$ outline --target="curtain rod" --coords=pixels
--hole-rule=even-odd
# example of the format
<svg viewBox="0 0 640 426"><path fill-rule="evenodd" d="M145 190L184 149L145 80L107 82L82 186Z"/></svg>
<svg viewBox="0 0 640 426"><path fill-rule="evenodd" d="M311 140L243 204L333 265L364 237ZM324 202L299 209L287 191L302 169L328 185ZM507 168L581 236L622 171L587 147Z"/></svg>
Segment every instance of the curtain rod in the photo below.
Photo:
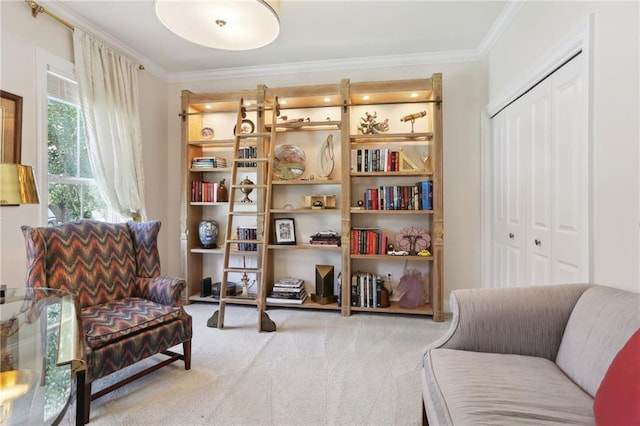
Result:
<svg viewBox="0 0 640 426"><path fill-rule="evenodd" d="M44 13L65 26L72 31L75 30L75 26L51 12L46 9L42 6L38 4L33 0L24 0L31 9L31 13L33 18L37 18L39 13ZM144 70L145 68L143 64L139 64L139 69Z"/></svg>

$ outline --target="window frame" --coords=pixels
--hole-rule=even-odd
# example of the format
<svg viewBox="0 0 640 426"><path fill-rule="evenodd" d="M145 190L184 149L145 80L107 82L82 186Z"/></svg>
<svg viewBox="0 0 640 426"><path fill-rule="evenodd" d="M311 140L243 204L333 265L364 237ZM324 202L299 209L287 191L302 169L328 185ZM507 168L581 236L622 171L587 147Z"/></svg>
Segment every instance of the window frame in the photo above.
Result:
<svg viewBox="0 0 640 426"><path fill-rule="evenodd" d="M36 109L37 116L36 121L37 130L36 159L37 168L36 175L40 197L40 202L38 218L38 226L47 226L49 205L48 198L50 184L83 184L95 182L95 178L79 177L72 177L49 175L48 164L48 102L49 98L48 81L48 72L77 83L74 64L43 49L37 48L36 53L36 67L37 73L36 92L37 96ZM106 220L113 221L120 221L124 219L107 207ZM56 98L57 101L65 103L67 101Z"/></svg>

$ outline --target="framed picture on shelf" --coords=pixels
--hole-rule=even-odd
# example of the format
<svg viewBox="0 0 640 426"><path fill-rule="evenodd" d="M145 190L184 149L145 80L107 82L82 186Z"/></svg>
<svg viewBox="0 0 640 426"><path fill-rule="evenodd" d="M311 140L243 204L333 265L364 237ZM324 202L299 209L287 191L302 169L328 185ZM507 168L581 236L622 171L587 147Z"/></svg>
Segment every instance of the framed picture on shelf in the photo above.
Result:
<svg viewBox="0 0 640 426"><path fill-rule="evenodd" d="M295 224L293 218L274 218L275 242L277 244L284 244L295 245L296 243Z"/></svg>
<svg viewBox="0 0 640 426"><path fill-rule="evenodd" d="M5 163L20 163L21 159L21 141L22 119L22 106L23 98L5 91L1 91L0 114L0 162Z"/></svg>

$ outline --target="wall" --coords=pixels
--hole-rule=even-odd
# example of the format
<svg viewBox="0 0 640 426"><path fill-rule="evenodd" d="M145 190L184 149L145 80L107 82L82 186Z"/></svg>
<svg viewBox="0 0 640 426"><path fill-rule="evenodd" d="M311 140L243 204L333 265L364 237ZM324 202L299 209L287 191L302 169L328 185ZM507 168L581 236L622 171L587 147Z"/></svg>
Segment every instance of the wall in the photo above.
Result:
<svg viewBox="0 0 640 426"><path fill-rule="evenodd" d="M36 167L39 161L36 142L36 78L36 49L43 49L65 60L73 61L72 33L69 29L44 15L32 19L29 7L22 1L1 1L0 6L0 39L0 88L23 97L22 163ZM166 83L145 71L141 71L139 77L141 100L140 110L141 114L145 176L145 195L148 217L163 220L159 243L163 271L172 275L180 275L179 271L168 268L168 247L177 244L175 238L171 239L166 229L169 222L177 220L167 215L167 182L166 165L168 161L166 146L167 137L164 128L167 101ZM20 229L21 225L39 226L46 223L46 189L39 185L41 204L0 208L0 282L9 286L23 286L26 266L24 242Z"/></svg>
<svg viewBox="0 0 640 426"><path fill-rule="evenodd" d="M175 84L169 86L169 99L167 132L169 136L171 197L172 215L179 215L180 155L180 121L176 118L180 111L180 91L186 89L196 92L221 92L245 89L253 89L259 84L265 84L269 87L280 87L319 84L338 83L343 77L355 81L395 80L427 77L436 72L443 73L444 169L445 253L444 294L447 300L451 290L458 288L480 287L480 275L479 249L480 245L480 217L479 213L480 197L480 125L479 120L481 108L486 101L485 75L480 63L461 63L365 70L346 70L318 73L296 74ZM445 305L448 311L448 301Z"/></svg>
<svg viewBox="0 0 640 426"><path fill-rule="evenodd" d="M499 98L537 67L541 60L577 29L593 18L591 85L592 201L591 221L592 277L596 283L640 291L640 233L639 229L640 201L639 143L640 139L639 109L640 43L639 24L640 4L636 2L525 2L518 14L491 50L486 62L490 102Z"/></svg>
<svg viewBox="0 0 640 426"><path fill-rule="evenodd" d="M22 2L2 2L0 19L1 28L0 53L1 51L0 87L4 90L23 97L22 158L22 163L35 167L38 162L36 139L36 75L35 71L36 47L41 47L66 60L71 60L73 55L70 32L67 28L47 18L32 19L28 6ZM18 287L24 282L26 258L23 238L20 229L21 225L38 225L42 206L32 205L23 205L15 207L0 207L0 282L9 286ZM40 199L45 202L43 188L39 186Z"/></svg>

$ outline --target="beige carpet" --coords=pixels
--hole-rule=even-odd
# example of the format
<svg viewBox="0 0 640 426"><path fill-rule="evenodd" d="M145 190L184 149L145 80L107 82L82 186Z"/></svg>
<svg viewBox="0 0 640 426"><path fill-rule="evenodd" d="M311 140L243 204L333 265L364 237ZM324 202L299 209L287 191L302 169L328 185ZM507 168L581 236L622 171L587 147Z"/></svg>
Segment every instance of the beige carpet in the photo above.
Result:
<svg viewBox="0 0 640 426"><path fill-rule="evenodd" d="M206 321L218 306L210 304L191 304L185 308L193 317L194 327L192 369L185 372L183 362L177 362L102 398L92 402L91 424L95 426L106 425L417 425L421 422L420 355L424 346L444 333L450 322L436 324L429 318L421 317L356 313L349 317L342 317L335 312L289 309L269 309L269 314L279 329L274 333L257 333L255 308L242 306L227 306L224 330L206 327ZM94 383L96 389L103 388L110 378Z"/></svg>

